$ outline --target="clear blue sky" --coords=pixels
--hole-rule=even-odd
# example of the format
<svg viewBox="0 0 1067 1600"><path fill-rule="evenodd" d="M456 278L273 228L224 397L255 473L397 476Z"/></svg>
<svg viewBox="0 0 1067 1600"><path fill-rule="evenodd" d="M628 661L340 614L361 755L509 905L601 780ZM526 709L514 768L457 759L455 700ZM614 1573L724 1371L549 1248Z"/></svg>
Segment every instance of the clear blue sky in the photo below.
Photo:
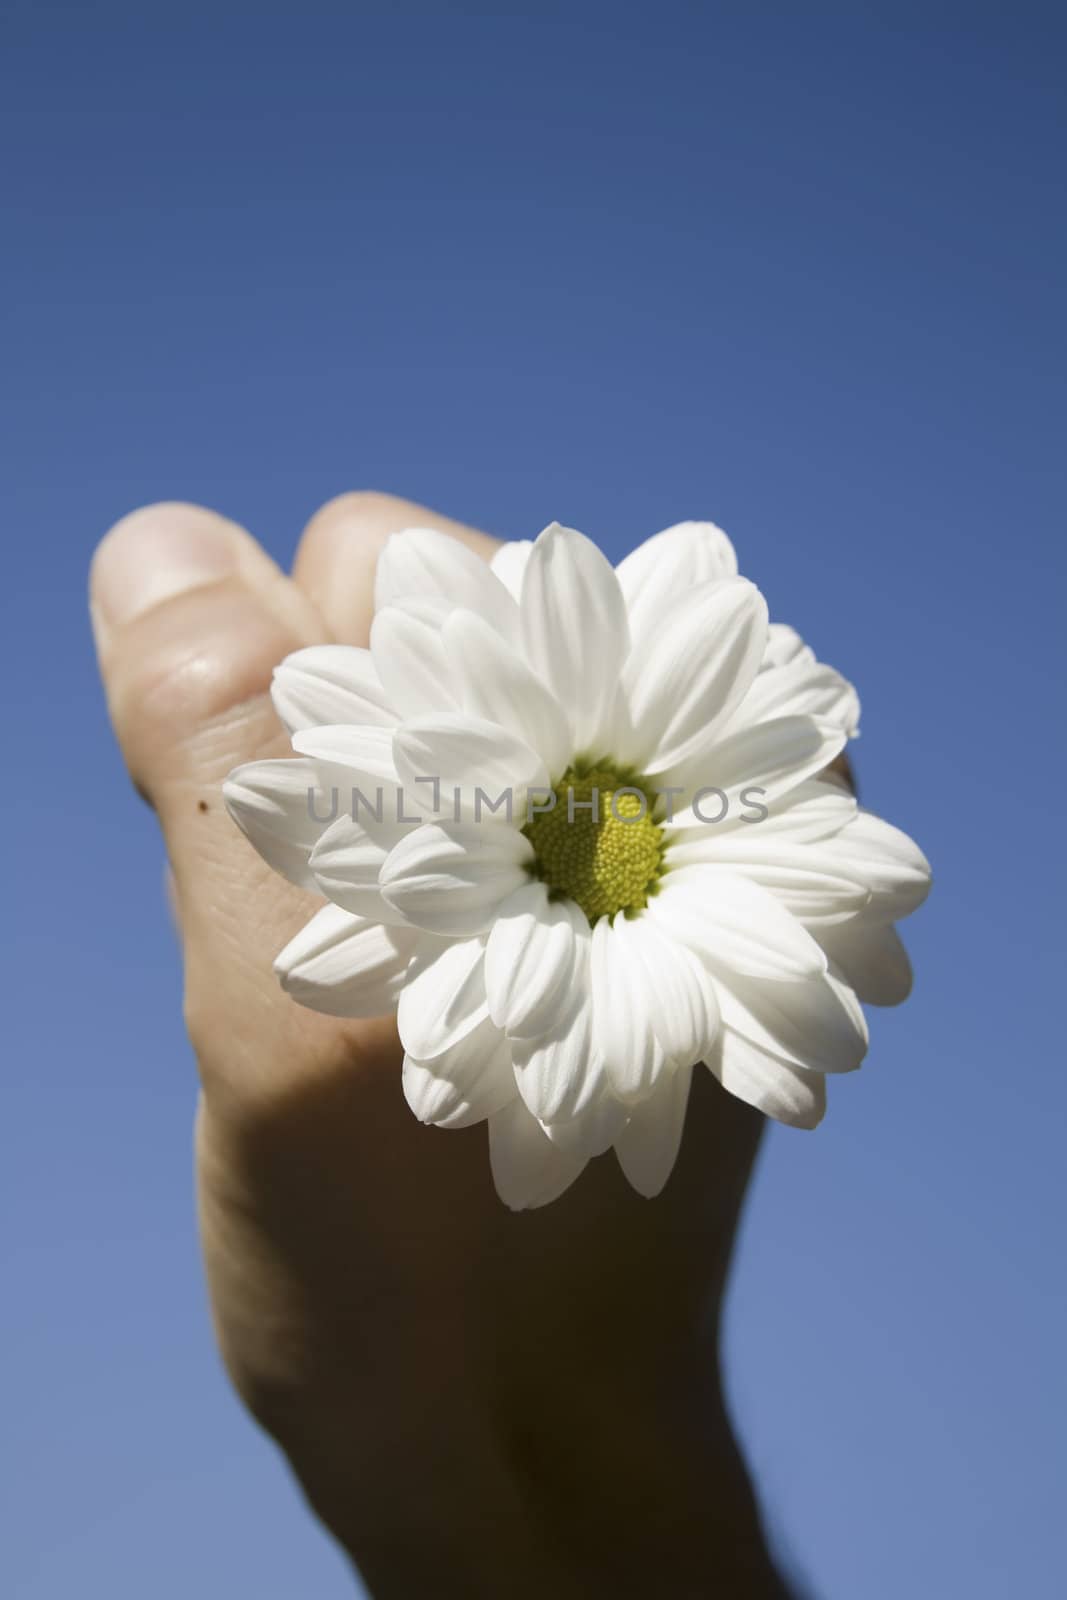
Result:
<svg viewBox="0 0 1067 1600"><path fill-rule="evenodd" d="M348 487L389 488L516 538L557 517L593 533L616 558L650 530L683 517L713 517L731 532L747 573L864 695L860 781L871 804L916 835L935 864L937 890L908 933L919 979L909 1006L877 1015L869 1066L837 1091L816 1136L774 1130L750 1204L728 1318L730 1393L781 1546L821 1600L1049 1599L1061 1591L1064 1304L1059 1283L1064 1125L1062 864L1065 14L1044 4L782 3L595 5L238 4L14 4L4 7L0 105L6 143L3 427L8 790L3 1208L3 1491L0 1590L12 1600L340 1599L352 1586L219 1373L199 1274L191 1195L192 1065L179 1020L179 967L162 900L162 856L151 817L128 792L95 679L82 596L91 547L113 519L140 502L179 496L239 518L285 560L316 503Z"/></svg>

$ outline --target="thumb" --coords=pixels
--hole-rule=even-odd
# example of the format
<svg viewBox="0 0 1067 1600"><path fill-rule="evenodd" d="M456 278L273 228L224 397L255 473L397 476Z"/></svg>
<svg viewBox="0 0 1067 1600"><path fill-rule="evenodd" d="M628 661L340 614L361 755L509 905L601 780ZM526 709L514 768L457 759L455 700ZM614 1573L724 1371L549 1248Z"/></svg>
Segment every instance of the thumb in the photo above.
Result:
<svg viewBox="0 0 1067 1600"><path fill-rule="evenodd" d="M298 908L303 897L277 880L267 889L268 870L261 868L222 806L220 786L228 771L243 761L291 753L267 695L273 667L289 652L322 639L326 633L315 607L244 530L221 516L192 505L166 503L143 508L122 519L104 538L93 559L90 577L90 607L100 666L114 729L133 782L156 810L163 829L185 935L197 914L216 916L238 886L247 924L263 924L265 916L249 915L249 893L272 895L271 910L280 910L279 897L287 895Z"/></svg>

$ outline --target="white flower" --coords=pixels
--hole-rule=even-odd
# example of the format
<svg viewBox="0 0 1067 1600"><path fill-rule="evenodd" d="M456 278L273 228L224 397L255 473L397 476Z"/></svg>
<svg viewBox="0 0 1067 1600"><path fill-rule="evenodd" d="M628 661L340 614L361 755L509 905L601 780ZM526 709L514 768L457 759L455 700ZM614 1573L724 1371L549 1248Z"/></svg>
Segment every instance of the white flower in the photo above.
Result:
<svg viewBox="0 0 1067 1600"><path fill-rule="evenodd" d="M731 543L714 525L686 522L654 536L614 569L589 539L554 523L532 544L504 545L489 568L453 538L418 528L392 537L380 558L370 650L328 645L299 651L277 668L272 695L297 757L238 768L224 790L233 817L272 867L329 901L276 959L282 986L301 1004L338 1016L371 1016L397 1009L406 1099L420 1120L447 1128L488 1120L492 1170L500 1196L514 1208L542 1205L566 1189L591 1157L612 1147L631 1185L648 1196L662 1189L677 1155L693 1066L704 1061L725 1088L776 1119L813 1128L825 1110L825 1075L858 1067L869 1039L860 1001L893 1005L907 996L911 971L893 924L920 904L930 884L926 859L906 836L863 810L827 768L858 728L856 691L785 626L769 625L761 592L739 576Z"/></svg>

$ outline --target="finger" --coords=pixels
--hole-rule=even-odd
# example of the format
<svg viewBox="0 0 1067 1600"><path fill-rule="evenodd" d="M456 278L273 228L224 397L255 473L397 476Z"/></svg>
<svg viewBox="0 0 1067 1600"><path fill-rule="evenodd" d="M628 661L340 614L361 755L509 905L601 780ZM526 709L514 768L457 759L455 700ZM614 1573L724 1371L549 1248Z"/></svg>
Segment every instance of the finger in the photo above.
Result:
<svg viewBox="0 0 1067 1600"><path fill-rule="evenodd" d="M328 502L314 515L302 534L292 576L314 603L338 641L366 645L373 613L374 573L378 554L390 534L411 527L433 527L462 541L488 560L498 547L499 541L409 501L376 492L348 493Z"/></svg>
<svg viewBox="0 0 1067 1600"><path fill-rule="evenodd" d="M123 519L107 535L95 554L90 577L90 602L99 660L114 728L133 781L159 813L172 866L184 931L198 906L223 907L225 886L240 881L246 893L251 875L268 876L223 810L219 784L233 766L250 759L290 753L267 694L272 669L288 652L324 638L324 627L307 595L286 578L249 535L223 517L194 506L171 503L147 507Z"/></svg>

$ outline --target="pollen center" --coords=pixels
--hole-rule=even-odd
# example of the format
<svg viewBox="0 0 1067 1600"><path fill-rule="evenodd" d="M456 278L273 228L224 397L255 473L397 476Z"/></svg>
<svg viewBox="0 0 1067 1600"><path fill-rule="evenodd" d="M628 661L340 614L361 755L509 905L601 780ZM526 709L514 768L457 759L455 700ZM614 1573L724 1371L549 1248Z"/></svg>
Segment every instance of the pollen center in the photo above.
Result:
<svg viewBox="0 0 1067 1600"><path fill-rule="evenodd" d="M604 916L641 910L658 887L664 848L662 830L652 817L655 797L641 777L603 762L595 766L576 765L567 769L553 789L554 803L546 800L544 809L534 803L534 814L523 830L536 852L535 871L554 895L573 899L585 912L591 925Z"/></svg>

